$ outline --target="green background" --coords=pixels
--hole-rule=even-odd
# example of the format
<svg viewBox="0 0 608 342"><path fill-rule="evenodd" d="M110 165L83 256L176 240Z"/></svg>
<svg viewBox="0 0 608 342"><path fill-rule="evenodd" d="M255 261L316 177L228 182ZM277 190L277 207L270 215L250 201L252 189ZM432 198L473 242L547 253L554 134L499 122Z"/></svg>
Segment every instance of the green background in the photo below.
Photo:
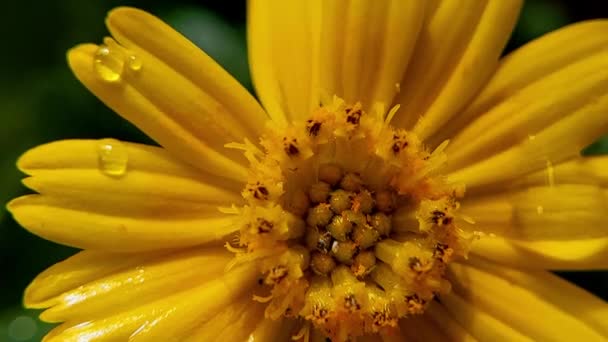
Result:
<svg viewBox="0 0 608 342"><path fill-rule="evenodd" d="M251 88L246 59L245 34L245 1L156 1L25 1L4 2L0 17L0 30L3 39L0 60L0 204L28 191L19 183L22 176L14 167L17 157L31 147L53 140L72 138L94 138L113 137L129 141L150 142L141 132L109 110L75 80L65 63L65 52L74 45L83 42L99 42L107 33L103 21L107 10L120 5L131 5L145 9L162 18L201 47L247 87ZM45 241L20 228L2 207L0 214L0 341L38 341L49 327L35 319L37 313L20 308L22 290L35 275L52 264L72 254L74 250ZM527 2L516 30L507 48L511 50L531 39L569 23L591 18L608 17L608 10L604 1L554 1L532 0ZM608 300L608 277L605 272L569 272L559 274ZM586 153L608 153L608 136L588 148Z"/></svg>

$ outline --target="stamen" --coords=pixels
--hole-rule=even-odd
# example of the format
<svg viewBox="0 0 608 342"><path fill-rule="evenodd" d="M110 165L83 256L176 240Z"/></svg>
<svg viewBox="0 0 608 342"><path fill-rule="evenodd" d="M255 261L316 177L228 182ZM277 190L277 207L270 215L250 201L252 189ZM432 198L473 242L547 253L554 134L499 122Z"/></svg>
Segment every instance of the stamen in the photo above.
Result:
<svg viewBox="0 0 608 342"><path fill-rule="evenodd" d="M237 256L232 264L255 261L260 265L260 291L264 292L255 299L267 301L266 316L272 319L283 317L304 319L303 327L294 338L307 338L313 328L336 340L348 340L357 336L396 328L397 320L422 313L434 296L450 291L450 284L445 278L446 265L455 258L465 256L472 236L455 226L462 218L456 214L458 207L457 199L464 194L464 186L447 184L439 171L446 159L444 151L447 141L430 153L413 133L391 127L382 118L392 118L398 107L393 108L387 116L378 105L370 116L359 103L349 106L340 99L336 99L314 110L309 119L286 127L269 127L267 134L260 139L261 149L250 142L227 144L232 148L242 149L251 165L250 177L242 193L247 205L223 210L238 216L241 223L238 243L244 248L235 251Z"/></svg>

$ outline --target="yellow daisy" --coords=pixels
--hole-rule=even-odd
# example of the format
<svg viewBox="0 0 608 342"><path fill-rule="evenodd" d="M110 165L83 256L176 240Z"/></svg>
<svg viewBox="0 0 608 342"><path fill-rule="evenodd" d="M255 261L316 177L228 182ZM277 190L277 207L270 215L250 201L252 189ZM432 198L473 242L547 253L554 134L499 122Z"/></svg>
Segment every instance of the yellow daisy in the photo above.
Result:
<svg viewBox="0 0 608 342"><path fill-rule="evenodd" d="M500 55L516 20L522 1L269 1L249 1L249 58L259 103L212 59L158 19L134 8L118 8L109 13L106 23L112 36L99 45L81 44L68 53L69 64L80 81L110 107L143 130L162 147L120 142L112 139L57 141L27 151L17 166L30 176L23 182L39 194L17 198L7 206L18 222L33 234L84 250L41 273L25 291L25 306L44 309L41 320L60 323L44 341L325 341L369 340L599 341L608 339L608 306L601 300L549 273L548 269L605 269L608 265L607 209L608 157L582 158L578 151L608 130L608 20L577 23L534 41L501 60Z"/></svg>

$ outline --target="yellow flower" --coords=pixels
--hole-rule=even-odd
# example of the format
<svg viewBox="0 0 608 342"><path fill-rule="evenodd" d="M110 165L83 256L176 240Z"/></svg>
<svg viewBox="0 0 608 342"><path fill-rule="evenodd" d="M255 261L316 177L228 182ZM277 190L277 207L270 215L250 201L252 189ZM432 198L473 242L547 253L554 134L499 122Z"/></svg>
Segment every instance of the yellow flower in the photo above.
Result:
<svg viewBox="0 0 608 342"><path fill-rule="evenodd" d="M500 54L514 25L522 1L249 1L249 53L253 79L262 106L214 61L154 16L129 7L111 11L106 22L112 35L101 45L83 44L68 52L69 63L79 80L111 108L143 130L163 147L121 142L112 139L59 141L34 148L23 155L17 165L30 176L23 183L39 193L15 199L8 206L21 226L45 238L85 250L41 273L25 291L25 306L44 309L41 320L61 323L44 341L322 341L326 335L336 342L363 335L375 340L599 341L608 338L608 305L546 271L560 269L605 269L608 265L607 203L608 157L582 158L578 151L608 130L608 20L577 23L541 38L501 59Z"/></svg>

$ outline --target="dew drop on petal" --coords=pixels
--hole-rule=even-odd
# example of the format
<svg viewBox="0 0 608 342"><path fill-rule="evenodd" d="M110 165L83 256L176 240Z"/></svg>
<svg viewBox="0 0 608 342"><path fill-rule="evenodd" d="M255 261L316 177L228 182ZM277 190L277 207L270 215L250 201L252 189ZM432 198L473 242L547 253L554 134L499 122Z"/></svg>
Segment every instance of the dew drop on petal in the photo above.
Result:
<svg viewBox="0 0 608 342"><path fill-rule="evenodd" d="M93 66L96 74L103 80L109 82L116 82L120 81L124 68L124 60L120 51L116 51L107 45L102 44L98 48L94 57L94 64Z"/></svg>
<svg viewBox="0 0 608 342"><path fill-rule="evenodd" d="M555 170L551 161L547 159L546 162L546 170L545 168L546 174L546 181L548 186L553 187L555 186Z"/></svg>
<svg viewBox="0 0 608 342"><path fill-rule="evenodd" d="M133 54L132 54L130 55L129 55L127 63L128 67L133 71L138 71L142 69L143 63L141 59L137 56Z"/></svg>
<svg viewBox="0 0 608 342"><path fill-rule="evenodd" d="M99 169L105 174L111 176L120 176L124 175L127 169L128 159L128 153L125 145L119 141L114 139L103 139L99 141L97 148Z"/></svg>

